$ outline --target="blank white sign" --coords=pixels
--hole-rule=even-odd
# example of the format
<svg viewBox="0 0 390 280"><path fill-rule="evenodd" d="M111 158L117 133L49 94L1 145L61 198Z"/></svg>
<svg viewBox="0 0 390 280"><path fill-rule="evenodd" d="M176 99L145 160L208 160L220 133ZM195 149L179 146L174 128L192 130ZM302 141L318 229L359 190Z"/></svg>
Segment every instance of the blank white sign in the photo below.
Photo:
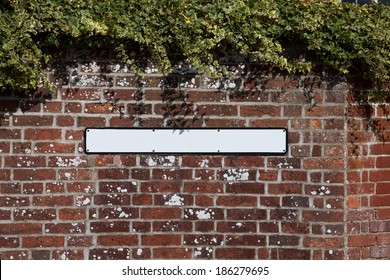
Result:
<svg viewBox="0 0 390 280"><path fill-rule="evenodd" d="M142 153L183 154L190 153L202 154L206 153L210 154L225 153L278 154L284 154L287 150L287 130L283 128L225 128L221 129L209 128L176 129L160 128L87 128L85 132L85 149L86 153L103 153L107 154L116 153Z"/></svg>

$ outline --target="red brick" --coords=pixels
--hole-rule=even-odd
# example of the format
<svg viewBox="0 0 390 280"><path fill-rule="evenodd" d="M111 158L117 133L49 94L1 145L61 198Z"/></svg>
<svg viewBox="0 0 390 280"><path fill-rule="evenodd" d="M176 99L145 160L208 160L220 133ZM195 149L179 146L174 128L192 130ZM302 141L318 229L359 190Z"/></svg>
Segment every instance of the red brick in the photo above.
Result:
<svg viewBox="0 0 390 280"><path fill-rule="evenodd" d="M267 214L265 209L227 209L227 216L228 220L264 220L267 218Z"/></svg>
<svg viewBox="0 0 390 280"><path fill-rule="evenodd" d="M141 185L141 192L152 193L158 192L161 193L179 193L180 191L180 186L181 186L180 182L169 182L163 181L159 182L155 181L151 181L147 182L142 182Z"/></svg>
<svg viewBox="0 0 390 280"><path fill-rule="evenodd" d="M336 247L340 248L344 246L344 238L342 237L320 238L322 237L305 237L303 241L304 246L307 247L325 248L328 247L334 248Z"/></svg>
<svg viewBox="0 0 390 280"><path fill-rule="evenodd" d="M174 221L161 221L157 222L153 222L153 230L156 232L174 232L172 231L179 232L189 232L193 231L193 227L192 222Z"/></svg>
<svg viewBox="0 0 390 280"><path fill-rule="evenodd" d="M302 184L294 183L269 183L268 186L268 193L271 194L301 194L302 192Z"/></svg>
<svg viewBox="0 0 390 280"><path fill-rule="evenodd" d="M313 222L342 222L343 220L343 212L337 211L320 211L308 210L304 210L302 214L303 216L303 221L308 222L312 221Z"/></svg>
<svg viewBox="0 0 390 280"><path fill-rule="evenodd" d="M212 221L199 221L195 223L195 231L202 232L214 232L214 222Z"/></svg>
<svg viewBox="0 0 390 280"><path fill-rule="evenodd" d="M342 159L304 159L304 168L309 169L340 169L344 168L344 160Z"/></svg>
<svg viewBox="0 0 390 280"><path fill-rule="evenodd" d="M281 235L272 235L268 237L270 246L298 246L300 242L300 238L299 236Z"/></svg>
<svg viewBox="0 0 390 280"><path fill-rule="evenodd" d="M376 236L374 235L353 235L348 237L348 245L352 247L356 247L371 246L376 245Z"/></svg>
<svg viewBox="0 0 390 280"><path fill-rule="evenodd" d="M238 207L249 206L253 206L253 207L257 206L257 197L253 196L221 196L217 198L217 205L222 206L233 206Z"/></svg>
<svg viewBox="0 0 390 280"><path fill-rule="evenodd" d="M98 171L98 175L99 179L128 179L129 177L129 170L125 169L109 168L111 169L99 169Z"/></svg>
<svg viewBox="0 0 390 280"><path fill-rule="evenodd" d="M56 128L48 129L34 129L29 128L25 129L25 134L24 139L29 140L52 140L61 139L61 129L54 129Z"/></svg>
<svg viewBox="0 0 390 280"><path fill-rule="evenodd" d="M85 209L77 208L65 208L63 209L59 209L59 218L62 220L85 220L86 218L86 211Z"/></svg>
<svg viewBox="0 0 390 280"><path fill-rule="evenodd" d="M14 210L14 220L53 220L57 217L55 209L18 209Z"/></svg>
<svg viewBox="0 0 390 280"><path fill-rule="evenodd" d="M370 197L370 205L373 206L390 206L390 195L375 195Z"/></svg>
<svg viewBox="0 0 390 280"><path fill-rule="evenodd" d="M190 90L185 93L187 94L186 101L189 102L218 102L218 103L227 101L226 100L226 94L225 92L217 91L204 91L194 90ZM155 100L161 100L161 91L160 94L157 91L153 96L151 93L147 95L148 91L145 92L145 97L146 97L150 98L154 96ZM160 99L158 99L158 96L160 96Z"/></svg>
<svg viewBox="0 0 390 280"><path fill-rule="evenodd" d="M200 220L205 219L216 220L220 220L224 219L224 213L223 209L219 208L205 208L207 209L199 208L185 208L184 211L184 218L190 220Z"/></svg>
<svg viewBox="0 0 390 280"><path fill-rule="evenodd" d="M52 252L52 259L55 260L83 260L84 258L84 250L58 250Z"/></svg>
<svg viewBox="0 0 390 280"><path fill-rule="evenodd" d="M18 197L12 196L1 196L0 199L0 207L13 207L28 206L30 203L30 198L28 197L22 197L16 196Z"/></svg>
<svg viewBox="0 0 390 280"><path fill-rule="evenodd" d="M94 198L94 204L97 205L129 205L130 203L130 195L122 194L108 194L106 195L95 195Z"/></svg>
<svg viewBox="0 0 390 280"><path fill-rule="evenodd" d="M42 111L48 113L61 113L62 109L62 102L52 101L45 101L44 105L43 103Z"/></svg>
<svg viewBox="0 0 390 280"><path fill-rule="evenodd" d="M266 246L266 236L262 235L227 235L226 238L226 245L231 246ZM204 244L207 245L209 244Z"/></svg>
<svg viewBox="0 0 390 280"><path fill-rule="evenodd" d="M0 128L0 134L3 140L4 139L20 139L21 137L21 130L19 129L6 129Z"/></svg>
<svg viewBox="0 0 390 280"><path fill-rule="evenodd" d="M256 255L255 249L239 248L217 248L215 254L216 259L247 259L251 260L255 259L255 253Z"/></svg>
<svg viewBox="0 0 390 280"><path fill-rule="evenodd" d="M135 205L152 205L153 203L153 195L141 194L135 194L134 196L133 194L132 203Z"/></svg>
<svg viewBox="0 0 390 280"><path fill-rule="evenodd" d="M22 188L20 183L0 183L0 193L3 194L20 194L22 189Z"/></svg>
<svg viewBox="0 0 390 280"><path fill-rule="evenodd" d="M226 191L227 193L244 194L264 194L264 184L262 183L257 183L247 182L249 183L243 182L234 182L236 183L228 184L226 187Z"/></svg>
<svg viewBox="0 0 390 280"><path fill-rule="evenodd" d="M97 236L97 245L102 246L137 246L138 244L138 236L134 235L99 235L101 236Z"/></svg>
<svg viewBox="0 0 390 280"><path fill-rule="evenodd" d="M84 88L86 89L63 89L61 92L61 96L62 100L100 100L101 96L100 90L98 89L90 89Z"/></svg>
<svg viewBox="0 0 390 280"><path fill-rule="evenodd" d="M5 159L5 166L8 167L45 167L46 165L46 159L45 157L41 157L21 156L6 156Z"/></svg>
<svg viewBox="0 0 390 280"><path fill-rule="evenodd" d="M82 140L84 136L84 130L66 130L65 135L65 139L68 140Z"/></svg>
<svg viewBox="0 0 390 280"><path fill-rule="evenodd" d="M84 234L86 231L86 227L84 222L80 222L76 223L50 223L52 224L46 223L45 226L45 233L56 234L65 234L63 233L72 234Z"/></svg>
<svg viewBox="0 0 390 280"><path fill-rule="evenodd" d="M230 118L216 119L211 119L213 118L207 119L207 117L204 121L207 127L245 127L245 120L239 120L236 118L228 119Z"/></svg>
<svg viewBox="0 0 390 280"><path fill-rule="evenodd" d="M73 117L69 116L57 116L56 121L56 125L59 126L63 127L68 126L74 126L75 120Z"/></svg>
<svg viewBox="0 0 390 280"><path fill-rule="evenodd" d="M20 242L19 238L5 237L0 237L0 247L3 248L18 248L20 246Z"/></svg>
<svg viewBox="0 0 390 280"><path fill-rule="evenodd" d="M353 169L372 168L375 166L375 158L371 157L365 157L363 158L349 158L348 161L348 168Z"/></svg>
<svg viewBox="0 0 390 280"><path fill-rule="evenodd" d="M250 121L250 127L288 127L288 120L286 119L274 119L270 118L272 119L255 119ZM291 137L288 138L291 139Z"/></svg>
<svg viewBox="0 0 390 280"><path fill-rule="evenodd" d="M99 185L99 192L102 193L119 193L117 192L124 193L129 193L136 192L137 190L137 184L134 182L114 181L111 181L107 182L100 182ZM89 182L88 185L90 184Z"/></svg>
<svg viewBox="0 0 390 280"><path fill-rule="evenodd" d="M259 231L262 233L278 233L279 231L279 226L277 222L260 222L259 225Z"/></svg>
<svg viewBox="0 0 390 280"><path fill-rule="evenodd" d="M184 190L185 192L194 193L222 193L223 191L223 183L215 182L185 182L184 185Z"/></svg>
<svg viewBox="0 0 390 280"><path fill-rule="evenodd" d="M11 211L9 210L0 210L0 220L11 220Z"/></svg>
<svg viewBox="0 0 390 280"><path fill-rule="evenodd" d="M333 106L324 106L310 107L307 111L306 109L305 115L309 117L325 117L336 116L336 117L340 116L344 116L344 106L337 106L331 105Z"/></svg>
<svg viewBox="0 0 390 280"><path fill-rule="evenodd" d="M390 168L390 157L388 156L386 157L377 157L376 161L376 165L374 165L378 168ZM390 178L389 179L390 181Z"/></svg>
<svg viewBox="0 0 390 280"><path fill-rule="evenodd" d="M242 168L247 167L264 167L264 157L258 156L231 156L229 157L225 157L224 160L224 166L227 167L238 167Z"/></svg>
<svg viewBox="0 0 390 280"><path fill-rule="evenodd" d="M185 167L197 167L201 168L218 167L222 166L222 157L220 156L198 156L194 155L188 156L184 155L182 158L182 166ZM159 162L156 163L159 164Z"/></svg>
<svg viewBox="0 0 390 280"><path fill-rule="evenodd" d="M141 218L144 219L177 219L181 217L181 213L180 209L176 208L150 208L148 209L141 209Z"/></svg>
<svg viewBox="0 0 390 280"><path fill-rule="evenodd" d="M358 209L360 206L360 198L356 196L351 196L347 198L347 207L353 209Z"/></svg>
<svg viewBox="0 0 390 280"><path fill-rule="evenodd" d="M64 245L64 237L54 236L39 236L37 237L23 237L22 240L22 247L27 248L32 248L51 247L63 247Z"/></svg>
<svg viewBox="0 0 390 280"><path fill-rule="evenodd" d="M310 230L309 227L310 226L306 223L292 222L283 222L282 225L282 231L283 233L294 234L308 234Z"/></svg>
<svg viewBox="0 0 390 280"><path fill-rule="evenodd" d="M385 246L383 247L377 247L371 248L370 253L370 257L373 258L380 258L389 259L390 257L390 248L389 246Z"/></svg>
<svg viewBox="0 0 390 280"><path fill-rule="evenodd" d="M248 233L252 233L256 232L256 223L254 222L248 222L244 221L246 222L218 222L217 225L217 231L223 233L232 232L239 233L243 233L247 232Z"/></svg>
<svg viewBox="0 0 390 280"><path fill-rule="evenodd" d="M64 112L67 113L81 113L82 109L82 107L81 103L75 102L66 102L64 106Z"/></svg>
<svg viewBox="0 0 390 280"><path fill-rule="evenodd" d="M306 171L297 171L283 170L282 173L282 180L284 181L303 182L307 181L307 175L308 175ZM260 179L261 177L262 173L261 171L260 174Z"/></svg>
<svg viewBox="0 0 390 280"><path fill-rule="evenodd" d="M277 117L281 115L281 107L269 105L257 105L259 106L251 105L244 105L240 106L240 115L244 117L249 117L247 116L254 117L259 117L268 116Z"/></svg>
<svg viewBox="0 0 390 280"><path fill-rule="evenodd" d="M377 237L377 244L380 245L390 245L390 235L387 233L383 233L385 234L378 234Z"/></svg>
<svg viewBox="0 0 390 280"><path fill-rule="evenodd" d="M370 146L370 151L372 155L389 155L390 153L390 144L386 143L382 143L384 144L374 144Z"/></svg>
<svg viewBox="0 0 390 280"><path fill-rule="evenodd" d="M282 197L282 206L285 207L309 207L309 199L308 197L292 196Z"/></svg>
<svg viewBox="0 0 390 280"><path fill-rule="evenodd" d="M192 170L182 169L153 169L152 172L152 178L158 180L188 180L192 178Z"/></svg>
<svg viewBox="0 0 390 280"><path fill-rule="evenodd" d="M92 245L92 237L83 235L84 236L68 236L66 239L68 248L69 247L91 247Z"/></svg>
<svg viewBox="0 0 390 280"><path fill-rule="evenodd" d="M144 246L164 246L181 245L181 235L177 235L169 234L170 235L162 234L156 234L152 235L143 235L141 238L141 244Z"/></svg>
<svg viewBox="0 0 390 280"><path fill-rule="evenodd" d="M55 170L51 169L15 169L14 172L14 180L30 181L31 180L56 180L56 174Z"/></svg>
<svg viewBox="0 0 390 280"><path fill-rule="evenodd" d="M20 250L13 250L11 251L4 251L0 252L0 259L5 260L27 260L28 258L28 251Z"/></svg>
<svg viewBox="0 0 390 280"><path fill-rule="evenodd" d="M280 198L281 197L275 197L263 196L261 197L260 198L260 203L262 206L269 207L281 207Z"/></svg>
<svg viewBox="0 0 390 280"><path fill-rule="evenodd" d="M33 203L32 203L34 206L47 207L70 206L73 206L74 200L73 196L67 196L61 195L63 196L34 196L33 199Z"/></svg>
<svg viewBox="0 0 390 280"><path fill-rule="evenodd" d="M153 248L153 257L157 259L191 259L192 257L192 251L184 248L173 248L165 247L163 248Z"/></svg>
<svg viewBox="0 0 390 280"><path fill-rule="evenodd" d="M35 116L27 115L23 115L21 116L15 116L13 121L13 125L16 126L52 126L53 124L53 117L51 116Z"/></svg>
<svg viewBox="0 0 390 280"><path fill-rule="evenodd" d="M279 249L279 259L282 260L309 260L310 258L310 250L292 249Z"/></svg>
<svg viewBox="0 0 390 280"><path fill-rule="evenodd" d="M135 125L136 121L136 119L127 117L111 117L110 120L110 126L113 127L132 127Z"/></svg>
<svg viewBox="0 0 390 280"><path fill-rule="evenodd" d="M15 234L19 235L34 234L42 234L42 224L32 223L15 223L15 222L11 224L1 224L0 230L0 234L5 235L15 235Z"/></svg>
<svg viewBox="0 0 390 280"><path fill-rule="evenodd" d="M77 123L78 127L102 127L106 126L106 119L102 117L78 117L77 119Z"/></svg>
<svg viewBox="0 0 390 280"><path fill-rule="evenodd" d="M381 220L384 219L390 219L390 209L378 209L377 212L377 219Z"/></svg>
<svg viewBox="0 0 390 280"><path fill-rule="evenodd" d="M100 208L99 211L99 218L110 219L121 219L125 220L130 218L133 219L139 218L139 212L138 208L132 207L114 207L112 208Z"/></svg>
<svg viewBox="0 0 390 280"><path fill-rule="evenodd" d="M110 222L91 222L90 224L90 228L91 232L96 233L115 232L129 232L129 222L123 221L114 221Z"/></svg>
<svg viewBox="0 0 390 280"><path fill-rule="evenodd" d="M110 248L98 248L94 249L90 249L89 252L89 257L88 255L89 260L125 260L130 259L131 253L131 249L129 248L116 248L118 249Z"/></svg>

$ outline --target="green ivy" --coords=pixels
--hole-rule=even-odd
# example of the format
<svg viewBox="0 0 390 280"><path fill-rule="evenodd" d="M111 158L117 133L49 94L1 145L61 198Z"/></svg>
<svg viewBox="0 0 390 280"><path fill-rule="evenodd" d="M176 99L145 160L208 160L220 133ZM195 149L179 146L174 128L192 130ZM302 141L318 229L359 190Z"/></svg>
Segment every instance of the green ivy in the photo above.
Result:
<svg viewBox="0 0 390 280"><path fill-rule="evenodd" d="M86 45L112 47L126 64L136 69L136 63L129 54L131 50L130 46L136 46L142 51L149 54L150 58L162 73L168 74L173 68L173 58L180 57L200 73L210 71L210 64L216 69L225 69L219 64L218 55L225 52L233 52L250 57L255 61L270 64L293 73L311 71L314 62L319 61L325 66L342 74L357 73L377 86L376 97L381 96L381 89L386 88L390 82L390 7L380 4L355 5L334 0L317 1L311 0L169 0L165 1L157 0L60 0L8 0L0 3L0 86L27 91L42 86L51 86L45 75L45 64L53 60L49 50L59 48L72 42L82 42ZM292 46L298 46L295 52L291 53Z"/></svg>

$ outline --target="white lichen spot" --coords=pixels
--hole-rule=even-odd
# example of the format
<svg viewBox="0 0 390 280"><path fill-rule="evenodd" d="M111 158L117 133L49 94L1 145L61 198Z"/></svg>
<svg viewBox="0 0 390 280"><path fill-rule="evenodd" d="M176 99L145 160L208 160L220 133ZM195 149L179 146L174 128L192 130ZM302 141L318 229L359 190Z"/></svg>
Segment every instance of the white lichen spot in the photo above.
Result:
<svg viewBox="0 0 390 280"><path fill-rule="evenodd" d="M165 202L164 205L171 206L179 206L184 205L183 200L184 202L184 198L181 197L176 194L175 194L171 196L168 201Z"/></svg>
<svg viewBox="0 0 390 280"><path fill-rule="evenodd" d="M142 255L143 251L142 249L137 249L137 255L140 256Z"/></svg>
<svg viewBox="0 0 390 280"><path fill-rule="evenodd" d="M199 164L199 167L204 168L208 168L209 167L208 163L209 165L209 160L207 159L202 160Z"/></svg>
<svg viewBox="0 0 390 280"><path fill-rule="evenodd" d="M196 215L199 220L208 220L212 218L212 214L214 214L208 209L204 209L206 210L199 210L195 212Z"/></svg>
<svg viewBox="0 0 390 280"><path fill-rule="evenodd" d="M326 207L327 209L331 209L333 207L329 204L327 204Z"/></svg>
<svg viewBox="0 0 390 280"><path fill-rule="evenodd" d="M227 173L223 174L223 176L224 180L229 181L245 181L249 180L249 174L248 169L231 169L227 170Z"/></svg>

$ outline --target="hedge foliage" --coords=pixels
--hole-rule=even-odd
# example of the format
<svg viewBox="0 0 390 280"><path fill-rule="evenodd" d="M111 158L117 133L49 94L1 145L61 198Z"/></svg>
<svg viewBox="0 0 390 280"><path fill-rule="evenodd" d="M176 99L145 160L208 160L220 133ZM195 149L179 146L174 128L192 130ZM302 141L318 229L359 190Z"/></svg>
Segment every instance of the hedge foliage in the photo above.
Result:
<svg viewBox="0 0 390 280"><path fill-rule="evenodd" d="M46 63L52 60L51 50L76 42L93 47L112 47L128 65L134 66L135 62L129 54L133 46L149 54L152 61L164 73L169 73L172 69L172 57L180 57L185 60L200 73L207 72L211 64L216 69L224 69L219 65L218 54L230 51L251 57L255 61L271 64L290 72L304 72L311 69L314 61L319 61L329 68L344 74L355 72L372 81L380 88L389 83L390 55L390 7L380 4L355 5L334 0L316 1L310 0L169 0L23 0L0 1L0 86L21 90L31 90L43 84L50 85L44 72ZM291 46L298 46L298 53L290 53Z"/></svg>

